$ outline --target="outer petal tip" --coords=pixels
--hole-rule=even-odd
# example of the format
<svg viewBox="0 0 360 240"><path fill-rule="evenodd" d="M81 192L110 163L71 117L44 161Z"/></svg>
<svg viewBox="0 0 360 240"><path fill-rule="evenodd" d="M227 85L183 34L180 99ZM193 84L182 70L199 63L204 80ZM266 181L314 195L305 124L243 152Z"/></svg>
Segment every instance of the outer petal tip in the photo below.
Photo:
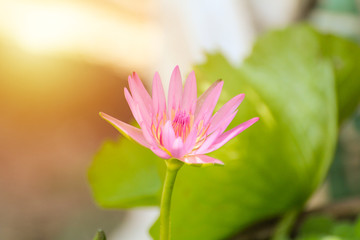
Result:
<svg viewBox="0 0 360 240"><path fill-rule="evenodd" d="M251 119L253 123L257 122L260 118L258 117L254 117L256 118Z"/></svg>
<svg viewBox="0 0 360 240"><path fill-rule="evenodd" d="M110 117L110 116L103 112L99 112L99 116L105 120L108 120L106 119Z"/></svg>
<svg viewBox="0 0 360 240"><path fill-rule="evenodd" d="M181 81L181 76L180 69L178 65L177 64L172 72L172 76L175 77L176 81L177 80L180 78Z"/></svg>
<svg viewBox="0 0 360 240"><path fill-rule="evenodd" d="M168 92L168 112L170 117L171 115L172 110L173 111L177 111L180 105L183 90L182 83L182 79L180 71L178 66L176 66L173 71L171 75Z"/></svg>
<svg viewBox="0 0 360 240"><path fill-rule="evenodd" d="M146 140L143 134L142 130L135 127L119 120L111 116L104 113L100 112L100 116L114 127L121 133L126 137L134 140L145 147L149 148L150 146L149 142Z"/></svg>

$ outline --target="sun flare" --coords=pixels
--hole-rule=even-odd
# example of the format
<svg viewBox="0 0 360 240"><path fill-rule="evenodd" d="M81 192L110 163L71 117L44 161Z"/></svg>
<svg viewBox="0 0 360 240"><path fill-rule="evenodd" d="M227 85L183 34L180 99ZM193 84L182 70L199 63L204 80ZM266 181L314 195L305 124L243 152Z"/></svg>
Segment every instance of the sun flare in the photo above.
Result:
<svg viewBox="0 0 360 240"><path fill-rule="evenodd" d="M26 51L37 54L52 54L62 53L79 54L92 61L125 66L147 66L150 59L155 59L161 46L161 34L158 26L155 21L150 18L142 18L134 13L128 12L124 9L118 8L111 8L105 4L99 4L95 5L79 3L66 2L31 3L24 1L14 2L9 0L4 2L0 2L0 34L2 34Z"/></svg>
<svg viewBox="0 0 360 240"><path fill-rule="evenodd" d="M16 13L11 11L7 13L12 22L10 30L15 38L16 42L25 49L36 52L40 51L42 52L46 51L61 50L69 46L75 39L79 37L80 32L78 30L80 26L86 25L87 18L92 16L87 16L82 9L73 6L61 5L37 5L23 4L9 9L16 9Z"/></svg>

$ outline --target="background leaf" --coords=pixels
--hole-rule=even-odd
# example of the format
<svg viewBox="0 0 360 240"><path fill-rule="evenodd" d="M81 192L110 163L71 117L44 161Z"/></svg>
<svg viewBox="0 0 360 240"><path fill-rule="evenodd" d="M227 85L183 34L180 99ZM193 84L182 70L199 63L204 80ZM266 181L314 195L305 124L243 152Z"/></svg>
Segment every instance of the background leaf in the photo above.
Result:
<svg viewBox="0 0 360 240"><path fill-rule="evenodd" d="M359 88L360 90L360 49L358 45L351 41L330 35L319 35L321 39L322 53L331 60L336 78L336 86L338 98L339 123L340 123L352 114L359 103L360 99Z"/></svg>
<svg viewBox="0 0 360 240"><path fill-rule="evenodd" d="M96 202L103 207L114 208L127 208L142 205L140 206L159 205L159 192L161 187L161 183L156 162L160 160L149 150L124 138L116 142L109 141L105 142L95 157L88 174L89 180Z"/></svg>

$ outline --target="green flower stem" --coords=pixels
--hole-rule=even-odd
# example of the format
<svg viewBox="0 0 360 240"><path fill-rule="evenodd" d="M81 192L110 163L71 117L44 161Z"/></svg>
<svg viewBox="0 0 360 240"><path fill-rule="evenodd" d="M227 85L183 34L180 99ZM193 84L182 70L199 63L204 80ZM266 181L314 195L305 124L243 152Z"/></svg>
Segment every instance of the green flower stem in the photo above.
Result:
<svg viewBox="0 0 360 240"><path fill-rule="evenodd" d="M106 240L106 238L105 234L103 230L99 229L96 234L94 238L92 239L95 240Z"/></svg>
<svg viewBox="0 0 360 240"><path fill-rule="evenodd" d="M167 166L165 178L162 195L161 199L160 214L160 240L169 240L170 238L170 217L171 201L172 193L177 174L179 170L182 166L184 163L178 160L174 159L170 159L165 161Z"/></svg>
<svg viewBox="0 0 360 240"><path fill-rule="evenodd" d="M274 232L272 237L271 240L285 240L290 239L289 236L289 235L298 216L300 212L300 210L296 209L297 210L293 210L286 213L284 215L277 225Z"/></svg>

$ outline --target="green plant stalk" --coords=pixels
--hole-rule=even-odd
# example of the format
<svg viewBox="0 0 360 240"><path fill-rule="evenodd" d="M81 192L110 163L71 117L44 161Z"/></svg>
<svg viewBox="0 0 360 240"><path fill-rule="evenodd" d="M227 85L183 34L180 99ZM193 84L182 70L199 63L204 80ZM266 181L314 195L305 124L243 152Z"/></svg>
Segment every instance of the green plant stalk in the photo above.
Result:
<svg viewBox="0 0 360 240"><path fill-rule="evenodd" d="M103 230L99 229L96 234L94 238L92 239L95 240L106 240L106 238L105 234Z"/></svg>
<svg viewBox="0 0 360 240"><path fill-rule="evenodd" d="M284 214L284 215L280 220L275 229L273 236L272 236L271 240L286 240L290 239L289 236L290 233L296 220L298 215L300 212L300 210L293 210Z"/></svg>
<svg viewBox="0 0 360 240"><path fill-rule="evenodd" d="M183 162L180 161L175 159L170 159L165 161L167 167L162 194L160 208L160 240L169 240L170 238L170 220L171 200L172 194L177 174L179 170L182 166Z"/></svg>

